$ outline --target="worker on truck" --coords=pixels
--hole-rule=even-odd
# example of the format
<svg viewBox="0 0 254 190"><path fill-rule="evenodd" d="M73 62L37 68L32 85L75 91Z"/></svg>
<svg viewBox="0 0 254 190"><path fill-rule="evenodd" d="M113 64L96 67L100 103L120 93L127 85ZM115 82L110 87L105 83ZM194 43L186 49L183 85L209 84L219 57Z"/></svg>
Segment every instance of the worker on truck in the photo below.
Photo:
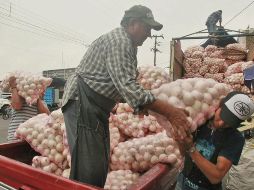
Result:
<svg viewBox="0 0 254 190"><path fill-rule="evenodd" d="M219 20L219 23L221 28L222 16L222 10L218 10L218 11L213 12L208 18L206 22L207 30L208 28L208 33L211 35L215 35L216 31L217 31L217 25L216 25Z"/></svg>
<svg viewBox="0 0 254 190"><path fill-rule="evenodd" d="M254 112L254 103L246 94L234 91L229 93L226 97L221 100L219 108L217 109L213 118L203 125L199 127L192 137L191 135L184 139L183 144L184 150L186 150L184 169L178 177L178 181L176 186L176 190L221 190L222 186L221 182L226 173L228 172L232 165L232 164L237 165L239 161L244 144L244 137L237 129L240 125L241 122L251 117Z"/></svg>
<svg viewBox="0 0 254 190"><path fill-rule="evenodd" d="M76 70L75 74L70 77L65 86L62 104L62 109L66 126L67 136L71 154L71 167L70 178L82 182L101 187L103 187L107 176L109 165L110 147L108 121L110 112L117 102L126 102L134 109L136 113L149 109L163 115L172 123L173 127L182 126L178 128L185 137L189 130L189 125L186 114L182 109L176 108L163 101L155 99L151 92L143 89L137 82L137 47L142 45L147 38L151 36L151 29L159 30L164 26L155 21L152 13L150 9L141 5L136 5L126 10L121 22L121 26L108 33L101 36L92 43L88 49Z"/></svg>

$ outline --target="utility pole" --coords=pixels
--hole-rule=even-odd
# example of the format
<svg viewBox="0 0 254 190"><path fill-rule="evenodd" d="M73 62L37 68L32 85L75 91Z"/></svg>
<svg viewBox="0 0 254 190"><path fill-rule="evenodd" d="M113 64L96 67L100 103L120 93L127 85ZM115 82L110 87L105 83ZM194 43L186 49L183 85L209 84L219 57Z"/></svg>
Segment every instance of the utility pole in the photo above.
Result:
<svg viewBox="0 0 254 190"><path fill-rule="evenodd" d="M154 66L156 66L156 53L158 52L162 52L157 49L158 48L156 47L161 45L159 43L161 42L157 42L157 38L163 38L164 39L163 35L153 35L152 38L155 38L154 46L155 47L151 48L151 51L155 52L154 53Z"/></svg>

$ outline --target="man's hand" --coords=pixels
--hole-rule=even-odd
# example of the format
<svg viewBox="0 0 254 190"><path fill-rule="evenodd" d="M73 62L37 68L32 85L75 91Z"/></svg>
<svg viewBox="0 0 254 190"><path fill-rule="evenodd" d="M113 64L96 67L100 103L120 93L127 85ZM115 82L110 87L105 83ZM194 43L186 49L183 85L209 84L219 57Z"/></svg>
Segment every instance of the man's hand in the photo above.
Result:
<svg viewBox="0 0 254 190"><path fill-rule="evenodd" d="M179 140L184 138L190 134L191 134L191 124L188 120L187 118L188 116L188 112L187 112L183 109L177 108L166 102L158 99L156 99L153 103L145 105L144 104L144 108L145 108L152 111L162 115L169 121L172 126L171 128L169 125L162 125L168 133L172 135L175 140Z"/></svg>
<svg viewBox="0 0 254 190"><path fill-rule="evenodd" d="M194 146L193 139L192 135L189 135L187 136L183 139L180 141L178 141L178 146L179 144L180 151L182 155L186 155L184 154L189 151L191 147L192 147Z"/></svg>
<svg viewBox="0 0 254 190"><path fill-rule="evenodd" d="M189 113L184 110L179 108L175 108L174 112L171 112L168 118L171 124L172 124L173 130L173 135L176 141L181 140L182 140L188 136L191 135L191 131L190 124L187 118L188 114Z"/></svg>
<svg viewBox="0 0 254 190"><path fill-rule="evenodd" d="M12 88L16 88L17 82L16 84L16 79L13 75L11 78L10 76L9 83L10 87Z"/></svg>

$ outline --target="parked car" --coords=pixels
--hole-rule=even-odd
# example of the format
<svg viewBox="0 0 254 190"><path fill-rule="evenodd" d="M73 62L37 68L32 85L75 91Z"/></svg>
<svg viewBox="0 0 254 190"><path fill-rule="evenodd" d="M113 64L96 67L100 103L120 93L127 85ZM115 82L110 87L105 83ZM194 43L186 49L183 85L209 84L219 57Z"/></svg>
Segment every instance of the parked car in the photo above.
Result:
<svg viewBox="0 0 254 190"><path fill-rule="evenodd" d="M9 97L5 97L7 98L0 98L0 115L2 115L2 118L6 120L10 117L11 113L11 108L10 104Z"/></svg>

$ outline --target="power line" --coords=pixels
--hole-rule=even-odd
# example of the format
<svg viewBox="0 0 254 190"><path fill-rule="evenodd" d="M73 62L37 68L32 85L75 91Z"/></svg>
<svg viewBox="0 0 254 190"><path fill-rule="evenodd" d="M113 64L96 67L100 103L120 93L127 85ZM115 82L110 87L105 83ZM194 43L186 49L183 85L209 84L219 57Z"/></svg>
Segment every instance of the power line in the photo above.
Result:
<svg viewBox="0 0 254 190"><path fill-rule="evenodd" d="M15 16L18 13L20 13L20 11L12 10L12 11L11 15L7 14L9 13L9 10L3 7L0 7L0 9L4 10L7 13L3 13L1 10L0 12L3 18L4 15L5 19L12 23L14 22L24 27L32 29L33 31L35 30L41 32L39 33L44 33L48 34L46 36L51 35L55 37L55 38L59 38L64 40L67 41L74 42L74 43L82 45L87 46L84 41L79 38L75 37L72 35L57 31L55 28L50 26L51 29L47 26L46 27L40 24L35 24L19 18ZM30 14L29 17L30 18L34 18L35 16L34 14ZM24 18L27 18L22 13L18 15L20 15ZM48 22L42 21L47 24L46 25L51 25L47 23ZM21 9L21 11L22 11L24 12L25 11ZM25 13L28 13L26 10ZM38 19L35 21L38 22ZM19 29L21 29L20 26ZM63 29L60 30L63 31ZM29 30L30 32L32 31L30 30ZM16 5L15 8L16 10Z"/></svg>
<svg viewBox="0 0 254 190"><path fill-rule="evenodd" d="M16 15L20 15L22 17L27 19L25 20L31 20L33 23L33 19L36 18L35 22L38 24L42 25L46 25L46 27L49 27L54 30L60 30L63 34L63 31L69 35L74 36L72 35L77 36L75 35L81 36L81 34L79 34L76 32L66 28L67 27L60 26L59 24L53 23L51 22L53 21L48 22L48 20L44 18L39 15L32 12L19 6L15 5L16 6L13 6L14 11ZM84 36L83 33L82 36Z"/></svg>
<svg viewBox="0 0 254 190"><path fill-rule="evenodd" d="M79 34L78 33L72 30L68 29L65 27L58 25L60 24L52 23L52 21L48 22L48 20L41 16L31 11L16 4L14 4L9 1L9 3L5 2L2 2L2 5L6 5L9 8L10 4L12 4L13 13L21 16L21 17L29 19L29 20L32 19L36 18L36 23L39 20L44 23L45 23L51 27L55 28L60 26L61 32L62 30L69 31L67 32L77 35L75 34ZM9 13L9 9L8 10ZM82 35L83 37L83 34Z"/></svg>
<svg viewBox="0 0 254 190"><path fill-rule="evenodd" d="M72 39L72 38L71 38L68 36L66 35L65 37L63 34L59 33L59 34L53 31L49 30L46 28L33 24L23 20L19 19L15 17L9 17L5 14L3 14L0 10L0 17L2 14L2 18L4 18L10 21L11 21L15 22L24 26L30 27L36 30L42 30L40 31L56 35L60 35L60 36L65 38ZM73 37L73 41L74 40L77 40L75 39Z"/></svg>
<svg viewBox="0 0 254 190"><path fill-rule="evenodd" d="M60 41L70 41L68 40L60 39L55 37L46 35L44 34L29 30L22 28L21 28L17 26L12 25L9 23L1 22L0 20L0 24L13 28L27 32L28 32L41 36L49 38ZM76 43L77 44L77 43L72 41L72 43ZM80 43L78 44L79 46L80 44Z"/></svg>
<svg viewBox="0 0 254 190"><path fill-rule="evenodd" d="M84 44L84 42L79 39L60 33L55 32L43 27L33 24L23 20L19 19L15 17L10 17L6 14L0 11L0 17L12 23L15 23L21 26L32 29L32 30L39 31L41 35L41 33L53 36L54 37L60 39L58 38L65 40L73 42L78 44L88 46ZM39 34L33 31L33 32L30 30L28 31L34 33ZM8 26L14 26L12 25L8 24L10 25ZM18 29L21 29L19 26ZM29 30L25 30L23 31L27 31ZM17 28L16 26L15 28Z"/></svg>
<svg viewBox="0 0 254 190"><path fill-rule="evenodd" d="M253 1L249 4L238 13L234 16L227 22L224 24L225 27L227 24L233 20L243 12L248 8L254 3L254 1Z"/></svg>

